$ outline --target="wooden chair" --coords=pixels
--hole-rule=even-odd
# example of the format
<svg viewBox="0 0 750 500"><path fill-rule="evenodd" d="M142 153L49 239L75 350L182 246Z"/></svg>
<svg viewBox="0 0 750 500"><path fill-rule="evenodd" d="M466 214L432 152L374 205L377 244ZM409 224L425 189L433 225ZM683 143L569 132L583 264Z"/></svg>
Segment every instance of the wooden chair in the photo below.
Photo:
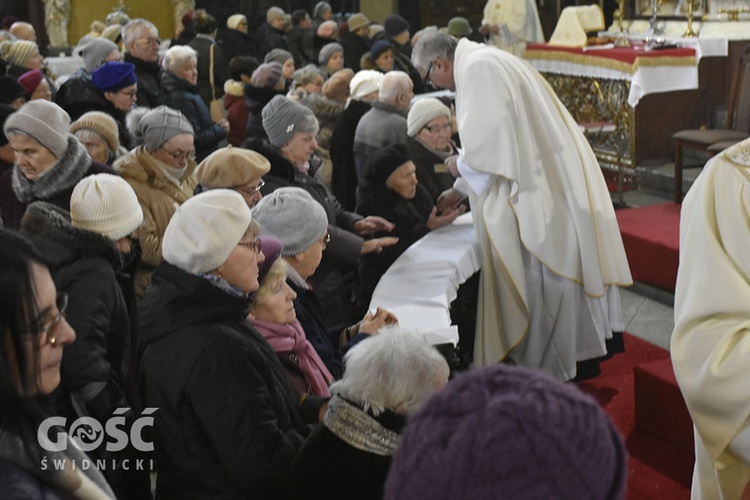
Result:
<svg viewBox="0 0 750 500"><path fill-rule="evenodd" d="M728 105L727 128L719 129L683 130L672 135L674 145L674 201L678 204L682 202L683 158L683 149L690 149L708 152L711 157L731 145L750 137L750 45L743 49L738 69L733 81Z"/></svg>

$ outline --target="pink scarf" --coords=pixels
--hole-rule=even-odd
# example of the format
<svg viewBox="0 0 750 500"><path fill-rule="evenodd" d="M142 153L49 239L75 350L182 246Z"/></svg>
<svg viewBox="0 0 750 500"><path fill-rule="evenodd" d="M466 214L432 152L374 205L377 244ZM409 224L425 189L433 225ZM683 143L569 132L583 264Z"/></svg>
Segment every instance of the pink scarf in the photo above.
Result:
<svg viewBox="0 0 750 500"><path fill-rule="evenodd" d="M250 319L251 322L269 343L275 352L284 354L291 353L297 356L298 364L313 394L326 397L331 397L328 387L333 378L320 357L306 338L298 319L288 324L282 324L256 319Z"/></svg>

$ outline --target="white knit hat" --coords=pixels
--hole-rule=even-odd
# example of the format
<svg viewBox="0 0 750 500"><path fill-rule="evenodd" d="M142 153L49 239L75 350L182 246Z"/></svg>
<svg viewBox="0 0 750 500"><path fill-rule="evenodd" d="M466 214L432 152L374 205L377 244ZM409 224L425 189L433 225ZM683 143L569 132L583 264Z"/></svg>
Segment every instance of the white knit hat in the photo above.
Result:
<svg viewBox="0 0 750 500"><path fill-rule="evenodd" d="M412 137L416 136L425 125L435 118L443 116L449 119L451 118L451 113L449 108L439 100L430 96L429 98L422 98L413 103L408 113L407 122L408 127L407 132L408 136Z"/></svg>
<svg viewBox="0 0 750 500"><path fill-rule="evenodd" d="M112 240L116 241L129 235L139 227L143 220L143 213L134 190L123 178L110 174L98 174L85 177L75 186L70 199L70 213L73 226L100 234Z"/></svg>
<svg viewBox="0 0 750 500"><path fill-rule="evenodd" d="M359 99L379 90L384 74L374 70L361 70L355 74L350 83L350 94L352 99Z"/></svg>
<svg viewBox="0 0 750 500"><path fill-rule="evenodd" d="M2 128L7 136L9 131L16 129L35 139L52 152L57 159L62 158L67 150L70 137L69 129L70 125L70 117L60 106L44 99L36 99L26 103L16 112L9 116Z"/></svg>
<svg viewBox="0 0 750 500"><path fill-rule="evenodd" d="M162 253L165 261L187 272L194 274L202 274L215 270L224 263L245 234L252 219L252 214L243 197L236 191L225 189L216 189L201 193L185 201L177 210L169 222L162 241Z"/></svg>
<svg viewBox="0 0 750 500"><path fill-rule="evenodd" d="M235 14L228 17L226 24L228 28L233 29L237 29L238 25L244 21L246 24L247 22L246 16L241 14Z"/></svg>
<svg viewBox="0 0 750 500"><path fill-rule="evenodd" d="M296 187L285 187L277 189L260 201L254 208L254 216L263 229L265 235L269 233L279 239L283 247L281 256L294 256L303 252L321 238L326 232L328 225L328 219L325 209L304 189Z"/></svg>

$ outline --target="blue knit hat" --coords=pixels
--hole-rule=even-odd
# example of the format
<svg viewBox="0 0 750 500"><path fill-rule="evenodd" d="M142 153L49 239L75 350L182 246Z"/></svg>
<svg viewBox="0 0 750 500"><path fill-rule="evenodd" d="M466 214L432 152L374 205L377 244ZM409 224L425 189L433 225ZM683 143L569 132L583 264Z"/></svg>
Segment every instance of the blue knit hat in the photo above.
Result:
<svg viewBox="0 0 750 500"><path fill-rule="evenodd" d="M375 42L371 48L370 52L371 58L373 62L381 55L388 50L393 50L392 45L388 41L382 40L378 40L380 41Z"/></svg>
<svg viewBox="0 0 750 500"><path fill-rule="evenodd" d="M384 499L425 498L432 500L460 500L498 498L511 500L552 498L565 499L617 500L624 498L627 473L626 453L622 439L608 417L596 401L572 384L565 384L539 372L500 364L472 371L457 378L432 397L409 419L390 469Z"/></svg>
<svg viewBox="0 0 750 500"><path fill-rule="evenodd" d="M137 79L135 73L135 65L131 63L115 62L108 62L94 71L92 77L92 81L95 87L101 92L114 92L137 83Z"/></svg>

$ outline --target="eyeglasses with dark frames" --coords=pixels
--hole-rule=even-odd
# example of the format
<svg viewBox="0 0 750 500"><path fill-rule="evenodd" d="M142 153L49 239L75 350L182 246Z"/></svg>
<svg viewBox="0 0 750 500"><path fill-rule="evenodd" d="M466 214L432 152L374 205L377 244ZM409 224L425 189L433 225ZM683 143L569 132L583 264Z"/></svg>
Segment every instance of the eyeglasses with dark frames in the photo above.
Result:
<svg viewBox="0 0 750 500"><path fill-rule="evenodd" d="M164 148L160 148L170 156L176 161L188 160L189 161L195 159L195 154L196 154L195 150L183 151L178 150L173 152L169 151Z"/></svg>
<svg viewBox="0 0 750 500"><path fill-rule="evenodd" d="M326 233L326 235L319 241L325 245L329 244L331 241L331 235L330 233Z"/></svg>
<svg viewBox="0 0 750 500"><path fill-rule="evenodd" d="M62 319L65 317L68 305L68 295L64 292L59 292L56 297L56 304L58 311L57 315L48 323L40 329L38 334L41 346L48 344L54 345L57 339L58 331L57 327Z"/></svg>
<svg viewBox="0 0 750 500"><path fill-rule="evenodd" d="M432 68L433 70L434 61L431 61L427 71L425 75L424 80L425 84L428 85L432 86L431 76Z"/></svg>
<svg viewBox="0 0 750 500"><path fill-rule="evenodd" d="M442 131L450 131L452 127L450 123L442 125L424 126L424 129L428 130L431 133L438 133Z"/></svg>
<svg viewBox="0 0 750 500"><path fill-rule="evenodd" d="M240 246L248 248L253 249L256 255L261 253L261 239L257 237L254 241L246 242L241 242L243 241L238 242L238 246Z"/></svg>

